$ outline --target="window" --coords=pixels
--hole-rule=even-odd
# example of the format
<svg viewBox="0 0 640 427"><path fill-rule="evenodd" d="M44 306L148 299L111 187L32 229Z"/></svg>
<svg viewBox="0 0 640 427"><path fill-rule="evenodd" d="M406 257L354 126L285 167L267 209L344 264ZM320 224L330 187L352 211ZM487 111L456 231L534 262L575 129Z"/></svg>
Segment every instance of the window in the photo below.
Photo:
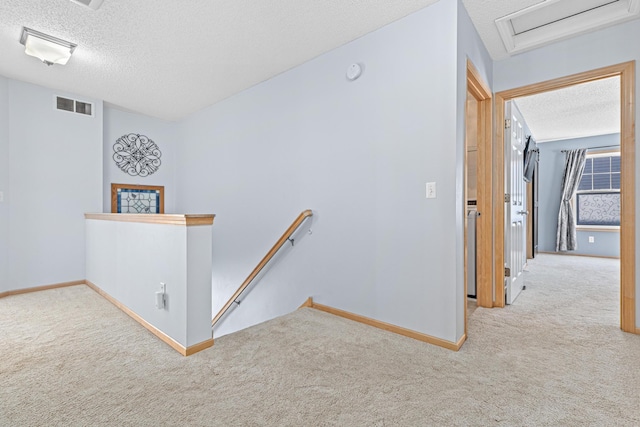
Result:
<svg viewBox="0 0 640 427"><path fill-rule="evenodd" d="M619 153L608 153L587 155L585 167L576 196L577 226L620 227L620 157Z"/></svg>

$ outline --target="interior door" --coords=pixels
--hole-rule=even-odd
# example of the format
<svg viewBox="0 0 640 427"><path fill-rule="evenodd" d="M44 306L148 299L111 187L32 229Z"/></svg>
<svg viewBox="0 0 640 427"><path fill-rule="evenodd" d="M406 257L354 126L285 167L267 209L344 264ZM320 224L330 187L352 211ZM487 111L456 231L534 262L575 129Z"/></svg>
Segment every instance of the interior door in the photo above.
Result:
<svg viewBox="0 0 640 427"><path fill-rule="evenodd" d="M512 304L520 293L524 285L524 269L526 261L526 210L526 184L523 178L525 138L525 122L515 103L508 101L505 105L505 117L509 117L505 124L505 230L504 234L505 238L505 304Z"/></svg>

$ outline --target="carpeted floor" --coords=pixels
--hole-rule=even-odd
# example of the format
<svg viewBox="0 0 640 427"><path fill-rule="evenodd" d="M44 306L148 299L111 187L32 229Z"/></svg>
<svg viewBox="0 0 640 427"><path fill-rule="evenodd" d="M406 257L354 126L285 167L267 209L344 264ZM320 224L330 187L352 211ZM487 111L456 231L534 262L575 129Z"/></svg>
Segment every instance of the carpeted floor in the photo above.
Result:
<svg viewBox="0 0 640 427"><path fill-rule="evenodd" d="M214 347L185 359L87 287L79 286L0 299L0 426L92 426L96 425L167 426L416 426L447 425L564 426L569 425L640 426L640 337L619 331L618 264L617 260L541 255L530 263L526 278L527 288L510 308L502 310L477 308L469 318L469 341L456 353L307 308L216 340Z"/></svg>

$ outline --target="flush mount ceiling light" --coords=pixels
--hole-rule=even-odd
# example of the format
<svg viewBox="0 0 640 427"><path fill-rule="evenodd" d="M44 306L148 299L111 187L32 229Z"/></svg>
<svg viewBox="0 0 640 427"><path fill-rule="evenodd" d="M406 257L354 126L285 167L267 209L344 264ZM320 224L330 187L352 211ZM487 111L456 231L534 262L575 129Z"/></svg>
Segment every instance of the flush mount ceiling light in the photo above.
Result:
<svg viewBox="0 0 640 427"><path fill-rule="evenodd" d="M77 46L77 45L61 39L36 31L26 27L23 27L20 43L25 46L25 54L36 57L48 65L59 64L63 65L66 64Z"/></svg>
<svg viewBox="0 0 640 427"><path fill-rule="evenodd" d="M92 9L97 10L102 4L104 0L70 0L73 2L81 5L90 7Z"/></svg>
<svg viewBox="0 0 640 427"><path fill-rule="evenodd" d="M506 49L509 54L517 53L586 32L636 18L640 13L640 0L545 0L540 3L498 19L495 22Z"/></svg>

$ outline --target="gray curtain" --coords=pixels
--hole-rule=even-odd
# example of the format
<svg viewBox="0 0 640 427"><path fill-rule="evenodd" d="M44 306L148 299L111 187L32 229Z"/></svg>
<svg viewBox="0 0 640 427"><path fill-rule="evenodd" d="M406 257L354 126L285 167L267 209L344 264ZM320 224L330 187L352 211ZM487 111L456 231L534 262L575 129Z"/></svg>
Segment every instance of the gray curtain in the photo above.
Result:
<svg viewBox="0 0 640 427"><path fill-rule="evenodd" d="M571 205L571 201L574 197L580 182L586 161L586 149L567 150L565 168L562 184L562 193L559 213L558 218L556 246L556 251L569 251L577 249L576 224L576 220L574 211Z"/></svg>

